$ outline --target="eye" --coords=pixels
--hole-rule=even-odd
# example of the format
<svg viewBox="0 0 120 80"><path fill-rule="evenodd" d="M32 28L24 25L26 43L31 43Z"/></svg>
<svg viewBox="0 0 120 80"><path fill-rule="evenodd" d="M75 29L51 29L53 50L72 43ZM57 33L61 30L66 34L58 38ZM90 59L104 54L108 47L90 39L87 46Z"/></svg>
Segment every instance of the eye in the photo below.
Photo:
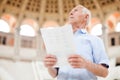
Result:
<svg viewBox="0 0 120 80"><path fill-rule="evenodd" d="M76 8L74 11L78 11Z"/></svg>

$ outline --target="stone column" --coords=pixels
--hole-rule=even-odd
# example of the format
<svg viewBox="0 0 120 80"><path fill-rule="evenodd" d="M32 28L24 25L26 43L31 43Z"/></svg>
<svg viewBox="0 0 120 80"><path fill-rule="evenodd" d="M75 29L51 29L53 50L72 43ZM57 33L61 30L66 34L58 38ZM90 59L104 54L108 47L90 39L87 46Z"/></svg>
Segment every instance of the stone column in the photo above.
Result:
<svg viewBox="0 0 120 80"><path fill-rule="evenodd" d="M103 23L102 25L102 37L105 47L107 53L108 51L108 36L107 29L107 25L106 27Z"/></svg>
<svg viewBox="0 0 120 80"><path fill-rule="evenodd" d="M40 31L40 30L37 31L36 40L36 48L37 58L40 60L42 60L45 54L44 46L43 43L44 45L42 38Z"/></svg>
<svg viewBox="0 0 120 80"><path fill-rule="evenodd" d="M100 17L102 25L102 34L103 32L102 37L105 47L107 53L108 51L108 41L107 38L108 40L107 27L105 25L105 18L104 20L105 17L103 13L103 11L99 4L100 3L96 0L93 0L93 1L97 8L99 12Z"/></svg>
<svg viewBox="0 0 120 80"><path fill-rule="evenodd" d="M40 51L41 47L40 44L41 46L41 41L40 37L41 37L39 29L37 32L36 39L36 50L37 56L40 56L41 49Z"/></svg>
<svg viewBox="0 0 120 80"><path fill-rule="evenodd" d="M63 17L64 19L63 15L64 11L63 13L63 2L62 1L64 0L58 0L58 7L59 13L59 17L60 23L59 21L60 25L63 25L64 24L64 20Z"/></svg>
<svg viewBox="0 0 120 80"><path fill-rule="evenodd" d="M16 60L17 59L18 61L18 57L20 52L20 44L21 40L20 35L20 27L16 27L15 29L14 38L14 55L15 53L14 59Z"/></svg>
<svg viewBox="0 0 120 80"><path fill-rule="evenodd" d="M40 29L42 26L44 19L45 15L43 14L45 14L45 10L46 6L47 5L46 0L41 0L41 4L39 5L41 5L39 15L39 22L38 20L39 25L37 29L37 31L36 35L37 33L36 38L36 48L37 58L40 60L42 60L42 56L44 55L43 44L42 46L43 43L40 31Z"/></svg>
<svg viewBox="0 0 120 80"><path fill-rule="evenodd" d="M46 5L46 0L41 0L41 4L39 5L41 5L39 15L40 13L39 18L39 22L38 20L39 26L38 30L41 26L42 27L43 22L45 15L44 17L45 11L45 7L47 4Z"/></svg>
<svg viewBox="0 0 120 80"><path fill-rule="evenodd" d="M18 18L15 30L14 37L15 41L14 39L14 50L15 58L13 59L18 60L19 55L20 51L21 42L20 33L20 26L22 22L24 13L25 12L25 8L27 4L28 0L25 0L21 9L20 12L23 12L21 13L20 14Z"/></svg>

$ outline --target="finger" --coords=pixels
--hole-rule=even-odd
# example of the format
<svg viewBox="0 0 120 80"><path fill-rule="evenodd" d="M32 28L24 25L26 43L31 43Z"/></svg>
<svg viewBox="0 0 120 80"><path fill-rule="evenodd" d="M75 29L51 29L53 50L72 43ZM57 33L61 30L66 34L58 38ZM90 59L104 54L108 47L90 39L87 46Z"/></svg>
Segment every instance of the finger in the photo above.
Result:
<svg viewBox="0 0 120 80"><path fill-rule="evenodd" d="M50 59L46 58L48 59L44 59L44 62L53 62L57 61L57 60L53 58L48 58Z"/></svg>
<svg viewBox="0 0 120 80"><path fill-rule="evenodd" d="M81 68L83 67L75 66L71 66L74 68Z"/></svg>
<svg viewBox="0 0 120 80"><path fill-rule="evenodd" d="M53 65L57 62L45 62L45 64L49 65Z"/></svg>
<svg viewBox="0 0 120 80"><path fill-rule="evenodd" d="M76 65L81 65L82 61L83 60L78 58L78 59L73 58L75 59L71 58L73 59L69 59L68 62L73 65L75 64Z"/></svg>
<svg viewBox="0 0 120 80"><path fill-rule="evenodd" d="M71 58L67 60L69 61L67 62L78 62L78 58Z"/></svg>
<svg viewBox="0 0 120 80"><path fill-rule="evenodd" d="M81 66L77 63L71 63L69 64L73 67L77 67L77 68Z"/></svg>
<svg viewBox="0 0 120 80"><path fill-rule="evenodd" d="M79 64L74 62L73 64L73 62L69 63L73 66L77 66Z"/></svg>
<svg viewBox="0 0 120 80"><path fill-rule="evenodd" d="M70 58L80 58L81 56L77 54L73 54L68 57Z"/></svg>
<svg viewBox="0 0 120 80"><path fill-rule="evenodd" d="M83 68L82 64L78 63L70 63L70 65L74 68Z"/></svg>
<svg viewBox="0 0 120 80"><path fill-rule="evenodd" d="M57 63L55 62L46 62L43 64L47 67L51 67L55 65Z"/></svg>
<svg viewBox="0 0 120 80"><path fill-rule="evenodd" d="M45 56L47 57L45 58L56 58L56 56L51 54L49 54Z"/></svg>
<svg viewBox="0 0 120 80"><path fill-rule="evenodd" d="M54 60L50 60L52 61L46 59L45 61L44 59L44 64L48 64L46 65L50 64L54 64L58 61Z"/></svg>

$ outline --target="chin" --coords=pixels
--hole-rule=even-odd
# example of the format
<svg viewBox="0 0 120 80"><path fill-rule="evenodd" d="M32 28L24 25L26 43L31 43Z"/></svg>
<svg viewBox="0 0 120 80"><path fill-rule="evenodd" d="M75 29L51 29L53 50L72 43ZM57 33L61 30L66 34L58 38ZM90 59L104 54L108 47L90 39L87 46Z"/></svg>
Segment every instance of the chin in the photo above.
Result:
<svg viewBox="0 0 120 80"><path fill-rule="evenodd" d="M70 24L74 24L74 22L73 21L69 21Z"/></svg>
<svg viewBox="0 0 120 80"><path fill-rule="evenodd" d="M69 24L70 23L73 23L75 21L72 19L68 19Z"/></svg>

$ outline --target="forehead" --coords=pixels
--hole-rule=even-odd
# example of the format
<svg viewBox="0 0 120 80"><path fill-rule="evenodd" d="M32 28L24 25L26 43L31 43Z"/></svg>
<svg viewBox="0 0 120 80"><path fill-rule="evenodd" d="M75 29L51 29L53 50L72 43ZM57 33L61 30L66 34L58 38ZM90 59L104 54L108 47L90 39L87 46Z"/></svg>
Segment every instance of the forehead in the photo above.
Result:
<svg viewBox="0 0 120 80"><path fill-rule="evenodd" d="M83 8L83 6L79 5L74 8L73 9L73 10L77 9L78 10L82 10Z"/></svg>

